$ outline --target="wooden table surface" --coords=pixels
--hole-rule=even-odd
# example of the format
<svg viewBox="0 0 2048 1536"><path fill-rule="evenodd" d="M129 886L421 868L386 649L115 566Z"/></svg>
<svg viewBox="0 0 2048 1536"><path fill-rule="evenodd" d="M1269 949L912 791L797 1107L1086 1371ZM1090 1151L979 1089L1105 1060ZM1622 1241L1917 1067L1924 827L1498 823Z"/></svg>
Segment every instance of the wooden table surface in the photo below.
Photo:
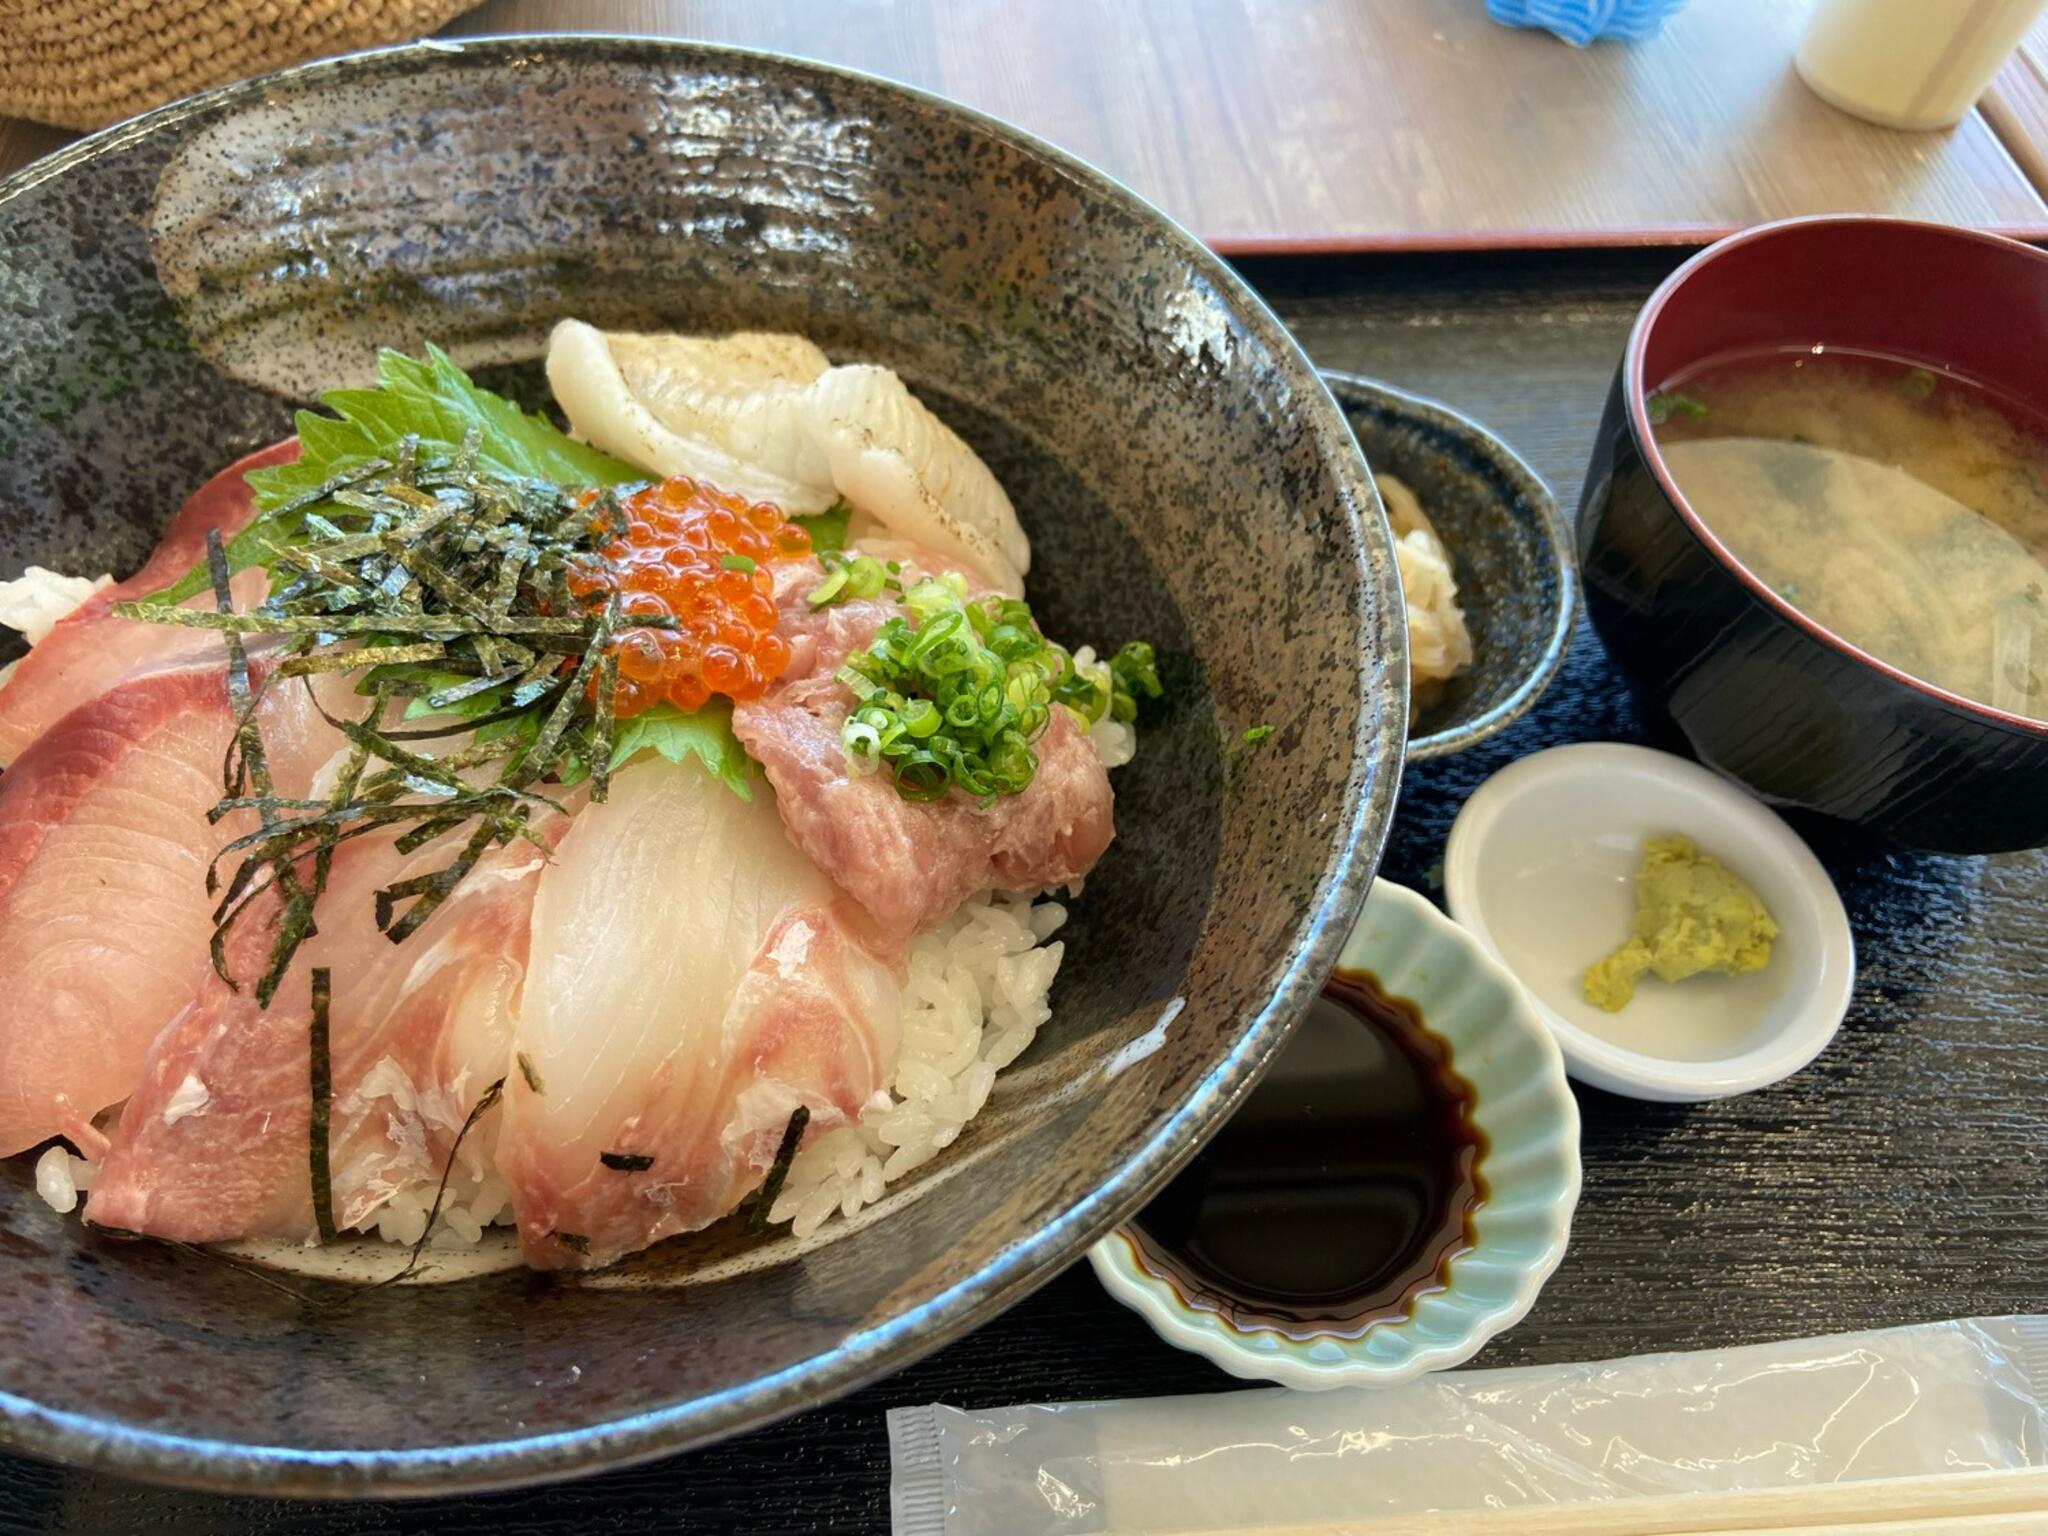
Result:
<svg viewBox="0 0 2048 1536"><path fill-rule="evenodd" d="M1799 83L1789 62L1807 0L1695 0L1652 43L1573 49L1542 33L1504 28L1487 20L1482 0L486 0L448 33L591 30L660 34L758 46L842 63L934 90L1020 124L1121 177L1220 248L1231 252L1690 242L1769 218L1824 211L1889 211L2048 238L2048 204L1980 113L1949 133L1905 134L1867 125L1825 106ZM57 131L0 120L0 174L66 141Z"/></svg>
<svg viewBox="0 0 2048 1536"><path fill-rule="evenodd" d="M2048 189L2048 10L2043 13L1991 84L1980 104L1980 112L2036 187Z"/></svg>

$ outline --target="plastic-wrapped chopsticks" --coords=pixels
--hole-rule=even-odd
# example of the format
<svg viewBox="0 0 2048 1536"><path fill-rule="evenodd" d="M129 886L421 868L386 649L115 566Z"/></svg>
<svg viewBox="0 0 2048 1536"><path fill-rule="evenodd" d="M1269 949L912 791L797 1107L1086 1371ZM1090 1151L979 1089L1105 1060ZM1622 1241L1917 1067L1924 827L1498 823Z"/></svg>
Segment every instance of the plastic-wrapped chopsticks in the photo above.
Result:
<svg viewBox="0 0 2048 1536"><path fill-rule="evenodd" d="M2048 1531L2048 1317L1972 1319L1832 1337L1578 1365L1447 1373L1381 1392L1250 1392L1114 1403L1031 1406L968 1412L934 1405L891 1413L894 1536L1466 1536L1540 1536L1761 1531L1877 1536Z"/></svg>

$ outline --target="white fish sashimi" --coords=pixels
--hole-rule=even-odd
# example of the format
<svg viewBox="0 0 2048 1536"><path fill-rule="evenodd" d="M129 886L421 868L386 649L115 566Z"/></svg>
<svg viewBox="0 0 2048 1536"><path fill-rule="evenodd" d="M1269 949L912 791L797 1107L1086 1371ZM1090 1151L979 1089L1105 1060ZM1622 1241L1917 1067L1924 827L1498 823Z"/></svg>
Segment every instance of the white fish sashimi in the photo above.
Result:
<svg viewBox="0 0 2048 1536"><path fill-rule="evenodd" d="M806 400L808 426L826 455L833 484L852 506L885 525L892 535L965 562L1006 592L1021 593L1030 562L1030 548L1009 498L985 463L948 427L919 401L892 370L870 365L831 368L812 384Z"/></svg>
<svg viewBox="0 0 2048 1536"><path fill-rule="evenodd" d="M894 537L919 543L1010 593L1021 593L1031 550L1009 498L987 465L888 368L862 364L835 367L804 338L770 333L739 333L719 339L603 332L569 319L555 328L546 362L551 389L578 434L607 451L662 476L686 475L800 516L821 510L840 497Z"/></svg>
<svg viewBox="0 0 2048 1536"><path fill-rule="evenodd" d="M510 1186L529 1263L542 1267L599 1264L724 1216L764 1177L793 1109L808 1105L814 1134L852 1121L893 1070L901 1005L897 979L859 943L852 915L825 878L787 841L765 788L745 803L695 765L648 758L621 773L605 802L582 810L541 881L533 914L530 968L513 1042L520 1069L509 1076L498 1167Z"/></svg>
<svg viewBox="0 0 2048 1536"><path fill-rule="evenodd" d="M753 500L772 502L793 516L822 511L837 497L821 450L813 443L805 416L806 388L830 366L826 356L802 337L744 332L720 338L604 333L580 321L563 320L550 339L546 366L551 390L577 434L605 451L664 477L687 476Z"/></svg>

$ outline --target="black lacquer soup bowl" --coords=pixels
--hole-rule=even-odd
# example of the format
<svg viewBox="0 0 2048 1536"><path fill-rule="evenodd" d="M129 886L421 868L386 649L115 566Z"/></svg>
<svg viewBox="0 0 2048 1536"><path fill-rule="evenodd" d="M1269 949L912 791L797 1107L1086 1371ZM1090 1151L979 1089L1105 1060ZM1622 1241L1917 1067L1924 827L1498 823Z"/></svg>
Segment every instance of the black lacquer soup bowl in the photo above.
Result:
<svg viewBox="0 0 2048 1536"><path fill-rule="evenodd" d="M1778 805L1805 809L1911 848L1971 854L2048 844L2048 723L1978 704L1918 679L1852 646L1802 613L1734 559L1686 501L1656 447L1646 398L1665 381L1718 357L1815 343L1903 359L1990 385L2039 414L2048 404L2048 254L1996 236L1903 220L1834 216L1761 226L1715 245L1679 268L1650 299L1636 323L1606 408L1581 501L1578 538L1587 607L1597 629L1650 712L1673 724L1700 759Z"/></svg>

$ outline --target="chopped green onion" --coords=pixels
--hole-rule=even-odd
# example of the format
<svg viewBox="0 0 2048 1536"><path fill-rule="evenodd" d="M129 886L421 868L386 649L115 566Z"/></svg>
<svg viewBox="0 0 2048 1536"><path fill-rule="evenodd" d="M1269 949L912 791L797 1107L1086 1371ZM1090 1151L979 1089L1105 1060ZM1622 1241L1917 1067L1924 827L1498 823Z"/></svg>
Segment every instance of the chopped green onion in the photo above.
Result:
<svg viewBox="0 0 2048 1536"><path fill-rule="evenodd" d="M1114 718L1127 723L1135 719L1138 696L1156 700L1164 691L1157 673L1155 652L1152 646L1144 642L1132 641L1123 645L1109 663L1113 683L1112 714Z"/></svg>
<svg viewBox="0 0 2048 1536"><path fill-rule="evenodd" d="M757 564L752 558L742 554L730 553L721 557L720 565L723 570L751 573L757 569Z"/></svg>
<svg viewBox="0 0 2048 1536"><path fill-rule="evenodd" d="M880 595L888 581L882 563L867 555L850 555L837 550L819 551L818 558L826 573L825 578L806 595L811 607L820 607L837 601L870 599Z"/></svg>
<svg viewBox="0 0 2048 1536"><path fill-rule="evenodd" d="M956 573L915 581L900 599L904 612L883 622L864 650L848 655L835 677L856 699L841 729L841 742L856 772L888 771L899 794L909 800L936 800L957 788L986 806L999 796L1020 793L1033 779L1039 764L1033 746L1049 724L1055 705L1067 707L1085 729L1111 712L1126 721L1136 713L1135 696L1161 694L1152 647L1133 641L1108 662L1076 663L1070 652L1045 640L1026 602L997 595L969 598L966 579ZM852 587L861 556L840 570Z"/></svg>
<svg viewBox="0 0 2048 1536"><path fill-rule="evenodd" d="M1264 740L1273 734L1275 727L1267 724L1262 724L1246 729L1243 734L1242 739L1247 745L1254 745Z"/></svg>

